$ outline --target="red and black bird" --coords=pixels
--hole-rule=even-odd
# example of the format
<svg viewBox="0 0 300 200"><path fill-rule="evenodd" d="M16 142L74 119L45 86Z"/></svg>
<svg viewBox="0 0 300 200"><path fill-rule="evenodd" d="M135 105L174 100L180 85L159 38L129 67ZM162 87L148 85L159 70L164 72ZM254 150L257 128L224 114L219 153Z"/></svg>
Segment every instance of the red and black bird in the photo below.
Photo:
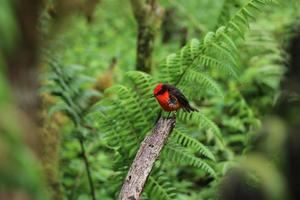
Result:
<svg viewBox="0 0 300 200"><path fill-rule="evenodd" d="M157 100L163 109L164 110L170 112L179 110L181 107L184 111L189 112L196 111L198 110L192 107L191 107L187 99L179 89L174 86L168 84L164 84L160 83L155 87L154 92L154 96Z"/></svg>

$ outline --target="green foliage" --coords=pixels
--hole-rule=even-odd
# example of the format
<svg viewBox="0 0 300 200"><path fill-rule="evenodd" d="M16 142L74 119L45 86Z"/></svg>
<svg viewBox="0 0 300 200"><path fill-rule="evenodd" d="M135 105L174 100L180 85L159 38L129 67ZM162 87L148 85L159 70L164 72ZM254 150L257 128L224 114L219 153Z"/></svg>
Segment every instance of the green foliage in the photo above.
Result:
<svg viewBox="0 0 300 200"><path fill-rule="evenodd" d="M165 151L163 153L164 157L165 157L171 161L173 161L176 163L184 165L188 165L199 168L207 173L212 176L216 176L215 172L206 162L199 158L193 155L176 145L173 145L169 144L165 147Z"/></svg>
<svg viewBox="0 0 300 200"><path fill-rule="evenodd" d="M50 63L51 71L46 75L48 83L42 88L41 87L41 92L47 92L54 96L60 97L60 101L51 107L50 107L49 111L50 117L54 112L63 111L70 117L76 127L80 126L82 123L82 119L84 115L89 107L91 98L100 96L100 93L95 90L91 89L86 89L87 84L94 83L95 79L85 75L81 74L83 67L78 65L75 65L67 67L62 67L59 62L59 61L50 57L51 58Z"/></svg>
<svg viewBox="0 0 300 200"><path fill-rule="evenodd" d="M73 65L66 67L62 67L58 59L48 55L49 64L51 69L45 77L48 78L44 87L42 87L40 92L44 93L48 93L59 98L59 99L54 105L49 108L49 117L51 117L54 113L61 112L65 114L72 121L73 125L71 129L72 134L70 138L76 138L81 146L76 149L81 155L80 157L85 164L86 172L88 176L88 180L90 185L90 189L93 188L93 181L89 174L92 172L89 166L89 162L86 158L87 154L84 145L85 147L84 141L93 133L93 129L90 128L89 123L85 120L85 116L88 110L92 103L92 98L99 98L100 93L88 87L90 84L95 82L95 80L88 76L82 74L83 68L77 65ZM66 181L65 184L66 188L70 187L71 188L75 186L71 185L69 186ZM72 196L72 190L68 195ZM68 176L66 172L65 176Z"/></svg>
<svg viewBox="0 0 300 200"><path fill-rule="evenodd" d="M172 183L168 180L162 175L163 176L159 176L155 177L149 176L148 181L149 182L146 187L145 190L147 193L149 197L149 199L163 199L170 200L175 198L176 194L175 188L173 186L172 188Z"/></svg>
<svg viewBox="0 0 300 200"><path fill-rule="evenodd" d="M161 109L153 96L152 92L156 84L161 82L173 84L180 88L199 112L187 113L180 111L176 114L177 120L176 125L154 167L147 181L142 199L175 199L182 200L217 199L222 177L247 153L254 149L252 140L257 139L262 117L268 114L281 94L280 82L285 72L284 66L289 56L285 51L293 29L298 22L300 8L298 0L280 1L280 7L269 0L196 0L192 1L180 0L162 0L158 2L165 8L173 11L178 18L173 19L175 28L171 34L182 35L171 42L162 42L159 34L154 45L154 60L155 66L151 75L134 70L134 62L136 39L136 26L130 7L129 1L103 0L95 10L94 21L87 23L84 17L89 1L80 7L76 4L81 1L62 0L58 1L45 0L46 11L41 11L39 26L40 39L46 42L41 46L48 48L41 65L47 68L41 80L42 84L40 91L46 99L48 107L48 117L58 124L61 141L60 164L60 184L53 187L62 187L64 195L63 199L91 199L90 188L94 188L96 192L96 199L107 200L116 199L128 170L141 142L153 127ZM5 62L15 58L8 56L18 42L19 30L26 28L26 19L20 24L15 18L19 11L15 8L18 2L3 0L0 4L0 109L3 115L0 119L0 156L1 160L0 165L0 188L9 191L23 191L34 199L47 199L41 171L39 165L18 134L21 132L16 124L20 116L16 116L15 104L8 91L14 86L7 83L11 76L6 77ZM247 155L248 162L241 166L251 175L252 184L258 184L261 177L270 197L281 198L284 185L276 167L270 167L272 163L259 156L251 157ZM278 154L282 154L281 148L284 129L282 124L274 122L267 126L275 132L265 145L268 151L268 155L281 165ZM103 93L96 90L99 78L110 69L112 59L116 60L115 71L111 72L116 77L116 83ZM54 13L48 12L54 2L71 5L69 12L54 7ZM66 22L59 18L65 14L71 15ZM75 14L73 6L85 10ZM31 59L24 54L24 60ZM178 39L190 42L186 44ZM86 174L89 170L91 177Z"/></svg>
<svg viewBox="0 0 300 200"><path fill-rule="evenodd" d="M271 0L249 0L245 5L239 4L239 8L227 9L233 7L233 1L224 1L224 8L216 9L221 12L214 14L219 17L219 21L206 25L211 29L217 23L219 27L192 40L176 53L168 55L154 70L153 75L135 71L124 72L131 69L133 57L132 20L128 24L129 28L124 31L124 35L118 34L123 27L122 23L124 19L116 14L115 19L102 10L116 6L117 2L105 2L99 15L109 21L113 22L113 26L103 25L107 30L92 26L87 28L91 33L80 33L86 28L80 20L77 25L80 35L87 36L87 46L78 48L79 42L74 40L70 45L74 52L66 51L62 58L66 58L66 64L72 61L87 65L83 67L58 64L65 59L58 61L50 61L50 74L45 75L49 82L46 90L60 99L49 110L50 115L60 110L67 114L76 127L66 127L66 138L80 135L90 146L90 157L101 155L101 159L93 161L91 165L94 171L104 176L95 175L97 195L109 199L115 199L128 170L141 142L154 125L160 109L152 94L155 85L160 82L173 84L180 88L184 93L200 111L192 113L178 112L176 126L168 141L147 182L144 195L144 199L215 199L219 180L238 156L251 149L249 141L256 131L260 124L259 118L269 110L261 109L272 105L284 71L282 67L283 55L278 49L279 43L271 30L267 30L260 24L262 11ZM123 80L107 89L102 95L90 88L97 82L90 78L102 71L106 60L116 54L116 47L121 54L118 74ZM63 160L67 163L74 159L72 164L63 172L69 183L64 183L64 189L72 191L66 195L72 198L87 194L86 183L80 179L78 167L79 163L76 155L64 155ZM66 139L64 149L66 154L79 151L79 147ZM204 182L199 193L195 185L197 181L195 177ZM89 98L96 95L100 100L95 105ZM104 34L96 45L98 33ZM106 52L98 57L95 52L99 51ZM172 43L165 48L175 49ZM61 41L70 41L71 35ZM128 40L126 45L117 42ZM165 47L158 43L160 48L158 52ZM255 18L259 22L249 23ZM126 53L124 46L131 50ZM88 55L89 44L92 49ZM71 180L77 177L77 183ZM80 192L74 192L79 187ZM79 40L86 40L82 36ZM183 180L188 183L182 185Z"/></svg>
<svg viewBox="0 0 300 200"><path fill-rule="evenodd" d="M216 91L219 95L221 90L210 73L213 69L217 69L226 73L225 78L230 75L236 75L238 59L237 42L239 42L239 38L243 38L248 25L248 21L254 11L265 2L253 0L241 8L225 26L218 29L215 33L209 32L200 43L197 39L193 40L178 53L169 55L159 68L158 75L158 80L164 82L175 84L179 84L180 87L186 86L185 91L193 84L211 91ZM138 72L129 72L128 76L133 82L133 86L116 85L106 91L105 100L100 101L94 113L102 109L101 114L98 115L97 121L99 125L99 129L106 133L106 142L121 154L121 159L131 161L135 155L138 147L147 132L151 131L157 112L157 106L154 99L151 99L151 92L156 81L148 75ZM175 146L170 143L166 146L163 154L160 159L166 159L181 164L194 166L204 171L213 176L217 176L212 167L203 160L183 149L186 148L196 148L210 159L214 159L213 154L196 140L191 138L181 136L175 140ZM187 113L179 112L178 116L179 122L198 129L213 133L221 149L224 148L221 133L216 124L201 113Z"/></svg>
<svg viewBox="0 0 300 200"><path fill-rule="evenodd" d="M180 86L185 88L185 92L189 94L196 93L193 86L191 87L197 78L197 86L201 88L205 88L211 91L213 91L220 95L220 89L217 85L205 72L209 72L213 67L229 75L237 76L238 64L239 60L238 57L237 42L244 38L245 31L249 25L249 20L254 17L255 11L259 10L264 5L270 1L253 0L250 1L239 10L226 25L219 28L214 32L207 33L203 40L199 41L196 39L191 40L189 44L182 48L179 53L169 55L159 68L159 80L173 84L180 84L183 77L184 84Z"/></svg>
<svg viewBox="0 0 300 200"><path fill-rule="evenodd" d="M190 125L195 125L199 127L201 129L203 129L214 134L220 143L222 144L222 136L220 131L216 124L210 120L204 115L200 112L189 113L185 113L180 111L178 115L178 118L186 123Z"/></svg>
<svg viewBox="0 0 300 200"><path fill-rule="evenodd" d="M0 2L0 8L1 6L0 13L0 34L2 38L1 47L1 53L7 53L12 50L15 44L18 34L18 29L16 19L16 17L13 10L14 10L14 6L15 6L13 2L6 0L4 0Z"/></svg>
<svg viewBox="0 0 300 200"><path fill-rule="evenodd" d="M212 152L204 145L200 142L194 138L184 133L180 130L176 129L173 133L171 137L171 139L175 140L175 142L185 147L191 148L193 150L214 161L215 161L215 158Z"/></svg>

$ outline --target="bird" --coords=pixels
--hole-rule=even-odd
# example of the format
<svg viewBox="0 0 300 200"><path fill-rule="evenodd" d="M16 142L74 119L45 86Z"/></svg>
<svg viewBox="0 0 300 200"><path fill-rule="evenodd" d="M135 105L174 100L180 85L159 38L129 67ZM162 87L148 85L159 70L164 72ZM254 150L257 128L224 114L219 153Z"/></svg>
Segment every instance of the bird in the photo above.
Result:
<svg viewBox="0 0 300 200"><path fill-rule="evenodd" d="M191 106L190 106L189 102L182 92L179 89L172 85L168 84L159 83L155 88L153 92L154 96L164 111L170 112L175 111L175 112L181 108L184 110L182 111L188 112L199 111Z"/></svg>

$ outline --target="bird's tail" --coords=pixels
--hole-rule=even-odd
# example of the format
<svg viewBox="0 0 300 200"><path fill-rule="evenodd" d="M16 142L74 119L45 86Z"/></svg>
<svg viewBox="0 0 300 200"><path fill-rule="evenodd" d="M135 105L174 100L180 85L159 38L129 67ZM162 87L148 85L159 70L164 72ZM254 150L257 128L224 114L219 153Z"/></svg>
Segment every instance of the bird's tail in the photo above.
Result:
<svg viewBox="0 0 300 200"><path fill-rule="evenodd" d="M184 111L189 112L198 112L198 109L194 108L188 104L189 105L184 106L183 109Z"/></svg>

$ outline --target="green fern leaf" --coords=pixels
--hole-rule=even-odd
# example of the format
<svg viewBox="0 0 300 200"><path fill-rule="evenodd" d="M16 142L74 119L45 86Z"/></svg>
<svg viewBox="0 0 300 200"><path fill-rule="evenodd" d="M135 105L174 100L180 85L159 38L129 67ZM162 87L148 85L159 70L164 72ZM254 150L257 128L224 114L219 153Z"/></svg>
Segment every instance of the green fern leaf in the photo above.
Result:
<svg viewBox="0 0 300 200"><path fill-rule="evenodd" d="M162 175L160 176L155 176L157 177L149 176L148 178L146 186L145 191L148 195L151 200L171 200L175 198L176 194L175 189L169 181Z"/></svg>
<svg viewBox="0 0 300 200"><path fill-rule="evenodd" d="M198 168L206 172L210 175L214 177L216 176L216 173L214 169L203 160L195 156L181 148L177 146L172 145L171 146L169 142L165 147L163 151L163 158L164 158L177 163L180 164L193 166Z"/></svg>
<svg viewBox="0 0 300 200"><path fill-rule="evenodd" d="M179 111L178 115L177 115L179 119L189 124L198 126L199 128L203 130L210 131L214 134L219 143L220 143L221 147L223 146L223 138L219 129L217 125L206 117L205 115L200 112L196 112L188 113L180 111Z"/></svg>
<svg viewBox="0 0 300 200"><path fill-rule="evenodd" d="M72 110L68 105L63 102L58 102L60 103L55 104L49 108L48 113L48 117L50 118L52 117L54 113L59 112L63 112L67 114L72 115L74 114Z"/></svg>
<svg viewBox="0 0 300 200"><path fill-rule="evenodd" d="M152 119L156 117L156 116L159 111L159 107L154 97L153 96L153 92L154 88L157 83L151 76L145 73L137 71L133 71L126 73L129 78L134 84L134 90L138 96L138 99L143 102L140 103L142 110L144 110L145 115L148 116L148 120L152 122Z"/></svg>
<svg viewBox="0 0 300 200"><path fill-rule="evenodd" d="M192 137L185 134L181 131L177 129L175 129L171 136L172 140L173 139L179 144L185 147L191 148L196 151L197 151L208 158L214 161L215 161L215 158L213 154L207 147L197 140Z"/></svg>
<svg viewBox="0 0 300 200"><path fill-rule="evenodd" d="M219 27L216 31L216 37L218 37L222 38L224 43L228 46L231 51L233 51L234 55L237 55L238 54L238 50L236 45L233 39L226 33L226 29L225 26L223 26Z"/></svg>
<svg viewBox="0 0 300 200"><path fill-rule="evenodd" d="M207 74L203 73L193 70L189 70L182 80L181 84L180 84L186 94L186 90L187 92L189 97L194 98L192 97L197 97L196 95L202 92L199 90L205 90L210 91L219 96L223 98L223 96L224 96L222 91L218 84L209 76ZM189 85L193 85L193 84L197 86L198 87L192 87Z"/></svg>

